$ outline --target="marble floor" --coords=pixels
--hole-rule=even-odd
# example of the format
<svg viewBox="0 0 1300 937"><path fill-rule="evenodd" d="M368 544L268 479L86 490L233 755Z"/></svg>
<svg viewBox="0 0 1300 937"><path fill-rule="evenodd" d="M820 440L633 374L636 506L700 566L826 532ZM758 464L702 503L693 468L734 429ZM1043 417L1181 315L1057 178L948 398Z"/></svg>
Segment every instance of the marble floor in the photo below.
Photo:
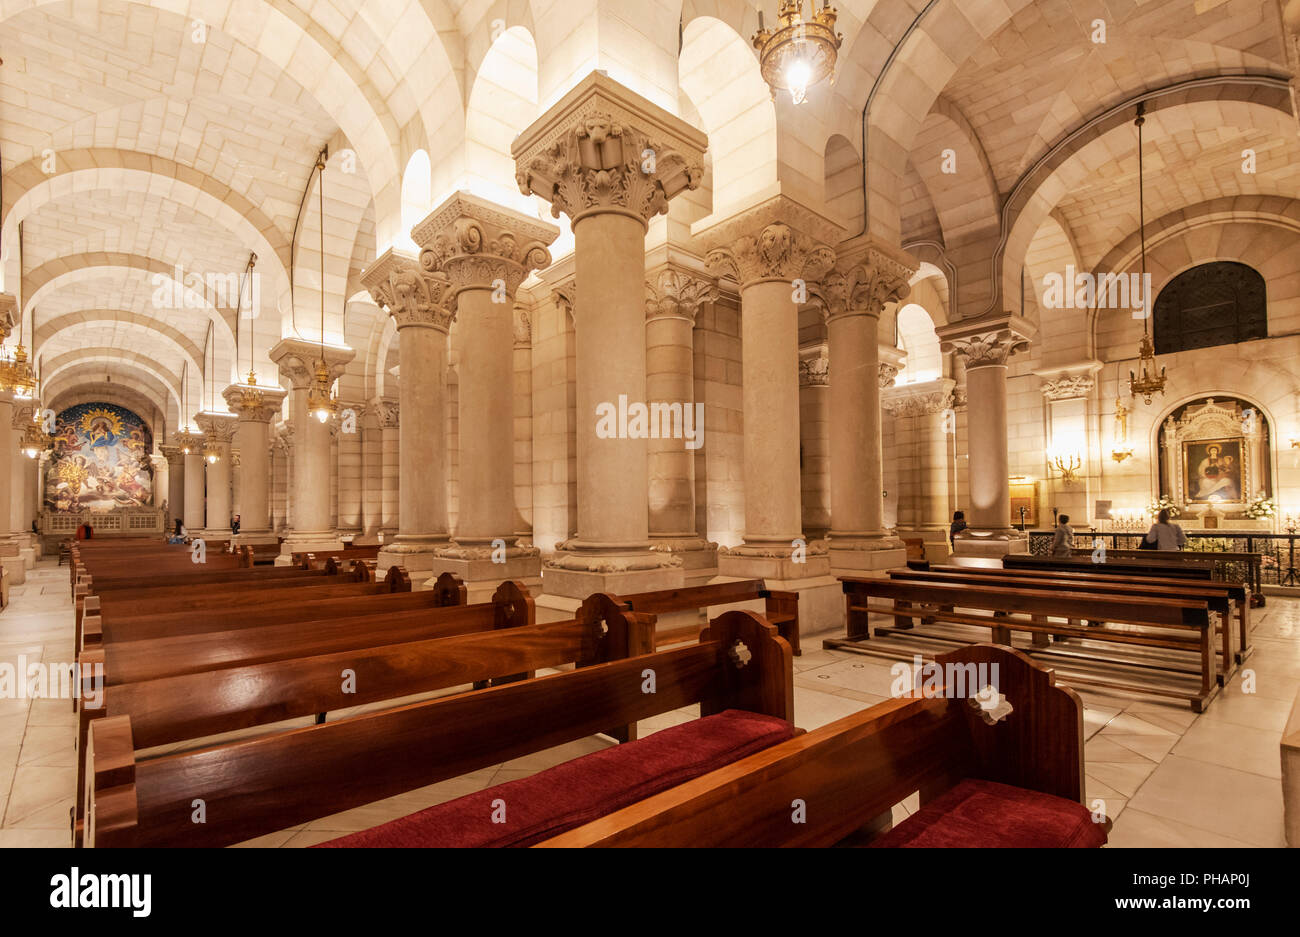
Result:
<svg viewBox="0 0 1300 937"><path fill-rule="evenodd" d="M1266 609L1255 610L1253 639L1258 649L1247 665L1254 675L1255 693L1244 693L1241 670L1201 716L1183 706L1085 690L1087 800L1103 800L1105 812L1115 820L1110 846L1283 846L1279 742L1289 709L1300 688L1300 600L1270 596ZM68 813L75 791L74 716L68 700L4 699L0 703L0 847L59 847L68 844ZM392 819L440 802L529 774L610 743L596 736L250 841L253 846L305 846ZM795 659L796 722L810 730L886 699L893 679L887 661L820 649L820 638L808 636L803 657ZM73 625L66 568L44 559L29 573L26 583L11 590L11 605L0 613L0 661L17 666L19 655L49 663L71 661ZM642 735L694 717L684 709L641 723ZM896 821L916 808L914 797L895 808Z"/></svg>

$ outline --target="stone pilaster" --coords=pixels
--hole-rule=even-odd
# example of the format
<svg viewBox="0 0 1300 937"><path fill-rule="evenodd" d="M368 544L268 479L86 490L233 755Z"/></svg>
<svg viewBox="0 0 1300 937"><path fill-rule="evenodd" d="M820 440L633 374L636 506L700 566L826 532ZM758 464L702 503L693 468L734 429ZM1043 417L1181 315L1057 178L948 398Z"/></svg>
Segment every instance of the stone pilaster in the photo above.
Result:
<svg viewBox="0 0 1300 937"><path fill-rule="evenodd" d="M400 425L398 534L381 550L378 567L385 570L393 565L404 565L414 580L435 571L435 553L448 544L448 511L445 422L447 393L448 333L456 312L448 303L450 283L446 275L421 260L390 248L365 271L360 278L378 305L392 316L397 327L402 377L399 382L399 405L407 418Z"/></svg>
<svg viewBox="0 0 1300 937"><path fill-rule="evenodd" d="M308 395L318 362L323 358L330 381L337 380L354 356L353 349L286 338L277 343L268 354L279 367L282 378L290 383L289 411L294 440L293 467L289 493L290 523L277 565L289 565L292 552L341 549L342 542L330 525L330 427L308 412Z"/></svg>
<svg viewBox="0 0 1300 937"><path fill-rule="evenodd" d="M239 465L235 469L233 453L231 459L240 492L240 533L232 539L239 545L277 543L271 511L272 453L271 424L281 411L286 392L278 385L269 386L234 384L226 387L222 394L229 407L237 416L238 423L234 439L240 453Z"/></svg>
<svg viewBox="0 0 1300 937"><path fill-rule="evenodd" d="M185 492L184 469L184 456L179 447L172 445L159 445L159 451L166 460L168 468L167 514L165 518L166 532L170 537L174 532L174 520L184 518L184 498Z"/></svg>
<svg viewBox="0 0 1300 937"><path fill-rule="evenodd" d="M460 434L460 496L457 528L453 543L438 551L438 571L450 570L468 583L471 602L488 598L503 579L518 579L536 590L541 584L541 554L530 544L519 544L515 535L514 459L514 298L519 285L533 270L551 265L547 247L559 235L558 229L464 192L457 192L414 228L412 235L421 248L420 266L446 276L451 285L448 302L458 315L462 356L469 367L463 368L458 387L458 423L468 430Z"/></svg>
<svg viewBox="0 0 1300 937"><path fill-rule="evenodd" d="M799 384L802 522L805 533L811 538L824 539L829 532L831 520L829 459L830 434L830 390L828 349L825 340L801 347L799 351ZM819 300L816 307L824 318L825 303Z"/></svg>
<svg viewBox="0 0 1300 937"><path fill-rule="evenodd" d="M19 547L19 553L26 570L33 567L36 557L35 544L29 527L35 515L30 513L31 495L30 488L35 482L30 470L37 460L28 458L19 447L24 432L32 423L38 405L32 398L20 397L15 399L12 421L12 433L10 449L11 471L10 528Z"/></svg>
<svg viewBox="0 0 1300 937"><path fill-rule="evenodd" d="M553 215L568 214L575 237L574 271L581 289L574 298L577 369L577 467L579 492L577 536L562 542L546 565L546 591L564 599L551 604L564 612L593 591L633 592L682 584L681 558L649 549L647 440L632 423L610 427L609 413L623 405L646 406L645 280L645 237L649 218L667 211L669 200L685 189L696 189L703 175L704 134L598 72L592 72L517 138L512 148L521 191L550 201Z"/></svg>
<svg viewBox="0 0 1300 937"><path fill-rule="evenodd" d="M827 325L831 377L830 418L831 531L828 537L832 572L837 575L856 575L903 565L907 557L901 541L886 532L883 515L883 462L879 395L885 376L881 370L878 337L879 318L886 305L901 302L909 293L908 280L919 264L902 250L865 237L841 245L839 264L825 279L823 287L828 306Z"/></svg>
<svg viewBox="0 0 1300 937"><path fill-rule="evenodd" d="M1010 527L1009 459L1007 421L1007 358L1028 346L1034 334L1033 327L1020 316L1006 315L955 322L938 330L943 353L956 353L965 364L969 453L968 529L955 538L954 553L993 557L1028 551L1027 534Z"/></svg>
<svg viewBox="0 0 1300 937"><path fill-rule="evenodd" d="M1099 435L1096 374L1104 367L1102 361L1091 359L1034 373L1044 380L1040 388L1044 398L1046 433L1044 457L1045 473L1049 479L1050 499L1045 507L1049 516L1051 506L1071 518L1071 523L1077 530L1091 522L1095 498L1101 494L1101 474L1105 456ZM1068 459L1071 454L1079 456L1080 464L1075 468L1076 479L1067 482L1053 462L1058 454L1068 467Z"/></svg>
<svg viewBox="0 0 1300 937"><path fill-rule="evenodd" d="M739 286L741 309L744 434L745 526L742 544L719 552L719 575L724 578L766 578L770 587L801 591L801 617L810 631L837 627L843 616L837 583L831 576L825 541L808 542L802 527L799 459L798 306L808 301L809 286L829 272L836 258L830 245L841 239L838 226L787 196L775 196L726 220L712 224L695 234L706 248L709 268L719 275L732 277Z"/></svg>
<svg viewBox="0 0 1300 937"><path fill-rule="evenodd" d="M649 274L646 284L647 399L652 404L665 404L672 429L648 440L649 504L648 526L652 550L681 557L688 585L702 584L717 572L717 544L700 537L696 527L695 464L697 451L707 442L703 403L695 403L693 330L700 307L717 299L718 291L712 277L674 265L665 265Z"/></svg>

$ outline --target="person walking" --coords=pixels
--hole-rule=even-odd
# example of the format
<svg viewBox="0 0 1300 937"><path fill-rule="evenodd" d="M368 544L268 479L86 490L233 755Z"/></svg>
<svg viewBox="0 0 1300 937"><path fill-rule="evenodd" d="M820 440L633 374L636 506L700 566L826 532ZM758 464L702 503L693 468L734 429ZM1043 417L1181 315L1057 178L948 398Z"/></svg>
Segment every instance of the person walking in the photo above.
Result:
<svg viewBox="0 0 1300 937"><path fill-rule="evenodd" d="M1154 549L1166 551L1179 551L1184 549L1187 542L1187 537L1181 526L1171 522L1168 509L1162 509L1158 514L1156 523L1152 525L1144 538L1145 544L1154 544Z"/></svg>

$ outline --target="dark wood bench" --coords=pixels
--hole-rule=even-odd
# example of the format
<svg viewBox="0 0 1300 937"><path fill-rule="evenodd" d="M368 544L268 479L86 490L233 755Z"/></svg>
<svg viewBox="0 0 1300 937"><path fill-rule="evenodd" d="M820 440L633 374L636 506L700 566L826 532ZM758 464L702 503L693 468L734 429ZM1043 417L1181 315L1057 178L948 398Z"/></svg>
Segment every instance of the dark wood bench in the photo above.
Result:
<svg viewBox="0 0 1300 937"><path fill-rule="evenodd" d="M619 600L628 604L634 611L656 615L761 600L765 603L764 618L777 627L780 634L789 644L796 656L800 654L798 603L798 592L768 590L762 580L754 579L617 596ZM656 639L659 646L694 639L701 629L693 625L661 632Z"/></svg>
<svg viewBox="0 0 1300 937"><path fill-rule="evenodd" d="M1188 598L1205 599L1212 613L1218 616L1217 632L1221 641L1221 649L1218 682L1221 687L1237 667L1232 650L1232 603L1225 589L1212 583L1176 582L1172 585L1160 584L1150 579L1139 579L1134 583L1118 582L1113 577L1077 578L1063 578L1049 571L981 569L978 573L961 567L942 567L929 570L890 570L889 578L922 582L945 582L974 585L998 585L1052 592L1064 590L1161 598ZM1036 631L1033 636L1035 647L1049 647L1049 634Z"/></svg>
<svg viewBox="0 0 1300 937"><path fill-rule="evenodd" d="M995 643L1011 646L1011 631L1054 635L1125 646L1185 652L1192 658L1190 669L1160 661L1158 669L1196 674L1200 687L1183 689L1066 670L1061 661L1056 667L1066 683L1121 689L1186 700L1198 714L1218 692L1217 663L1209 605L1205 599L1150 598L1100 592L1076 591L1046 592L1032 589L840 576L845 595L848 622L846 639L826 639L824 647L868 653L864 645L870 638L869 614L890 615L896 624L877 628L878 634L932 637L936 635L915 629L912 620L923 618L952 624L988 627ZM1072 660L1131 665L1132 659L1123 661L1071 649ZM1054 617L1135 626L1139 628L1086 627L1050 620ZM890 601L890 605L872 604L873 599Z"/></svg>
<svg viewBox="0 0 1300 937"><path fill-rule="evenodd" d="M1055 684L1054 675L1010 648L981 644L952 651L935 659L945 675L996 666L997 687L1012 711L1000 719L946 683L936 696L921 693L884 702L772 747L537 844L543 847L750 847L851 845L997 847L1100 846L1111 826L1100 808L1091 813L1085 803L1083 713L1078 695ZM873 839L894 806L918 791L922 809L897 827ZM974 797L981 798L982 823L959 812ZM802 810L801 822L791 822L796 804Z"/></svg>
<svg viewBox="0 0 1300 937"><path fill-rule="evenodd" d="M306 552L296 552L291 555L291 565L305 569L313 569L318 568L328 559L332 558L337 561L346 562L368 559L376 559L381 549L381 545L368 545L335 550L321 550Z"/></svg>
<svg viewBox="0 0 1300 937"><path fill-rule="evenodd" d="M1262 590L1262 568L1263 554L1250 552L1184 550L1176 551L1111 549L1107 547L1106 556L1122 560L1164 560L1208 569L1215 580L1244 583L1256 600L1252 603L1259 607L1264 605ZM1076 549L1071 552L1075 555L1090 556L1093 551L1089 549Z"/></svg>
<svg viewBox="0 0 1300 937"><path fill-rule="evenodd" d="M700 643L365 714L251 740L137 761L130 715L96 720L90 733L86 843L93 846L221 846L239 842L428 785L696 703L706 715L734 708L792 719L793 689L790 647L773 628L751 613L732 611L715 620ZM193 823L194 801L205 804L206 823ZM643 692L646 670L656 674L656 693Z"/></svg>

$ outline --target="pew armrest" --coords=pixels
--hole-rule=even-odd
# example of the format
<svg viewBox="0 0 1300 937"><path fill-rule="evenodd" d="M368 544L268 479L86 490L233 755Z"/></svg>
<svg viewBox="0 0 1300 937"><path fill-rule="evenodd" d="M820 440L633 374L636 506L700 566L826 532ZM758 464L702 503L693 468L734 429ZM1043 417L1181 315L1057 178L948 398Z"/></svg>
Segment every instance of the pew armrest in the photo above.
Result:
<svg viewBox="0 0 1300 937"><path fill-rule="evenodd" d="M133 845L138 824L138 804L135 780L135 761L130 716L119 716L95 720L90 727L86 757L89 768L84 795L87 804L84 841L87 847L121 847Z"/></svg>

